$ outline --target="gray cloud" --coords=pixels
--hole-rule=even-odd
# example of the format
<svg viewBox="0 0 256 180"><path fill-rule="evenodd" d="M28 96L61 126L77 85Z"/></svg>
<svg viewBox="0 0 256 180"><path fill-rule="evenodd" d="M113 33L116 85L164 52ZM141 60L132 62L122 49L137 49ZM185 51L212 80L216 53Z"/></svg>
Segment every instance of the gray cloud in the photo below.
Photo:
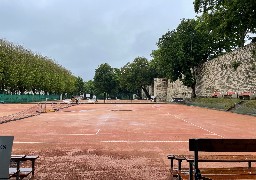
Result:
<svg viewBox="0 0 256 180"><path fill-rule="evenodd" d="M33 51L53 59L72 72L77 76L81 76L85 81L93 78L95 69L102 63L107 63L114 67L118 68L133 60L135 57L142 56L150 59L150 54L156 47L156 43L161 36L169 30L176 28L182 18L193 18L195 15L193 9L193 0L181 0L177 1L171 0L131 0L127 1L115 0L73 0L71 1L65 0L0 0L0 18L1 24L0 33L0 37L16 44L19 44Z"/></svg>

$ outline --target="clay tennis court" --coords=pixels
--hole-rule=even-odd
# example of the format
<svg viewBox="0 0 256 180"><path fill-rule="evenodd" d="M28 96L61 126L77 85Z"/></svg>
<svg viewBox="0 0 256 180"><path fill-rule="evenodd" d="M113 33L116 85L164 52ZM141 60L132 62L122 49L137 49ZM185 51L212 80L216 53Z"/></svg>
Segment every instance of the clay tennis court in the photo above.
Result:
<svg viewBox="0 0 256 180"><path fill-rule="evenodd" d="M43 113L37 116L1 124L0 129L1 135L11 135L15 136L13 149L13 154L36 154L41 157L36 161L36 168L35 179L42 179L51 180L55 179L68 180L79 179L77 180L90 179L124 179L161 180L170 179L170 175L168 170L170 165L166 156L169 154L188 154L193 153L188 151L188 138L256 138L256 118L251 116L241 115L225 112L176 104L81 104L53 112ZM5 113L21 110L34 105L24 105L20 104L14 105L0 104L0 112Z"/></svg>

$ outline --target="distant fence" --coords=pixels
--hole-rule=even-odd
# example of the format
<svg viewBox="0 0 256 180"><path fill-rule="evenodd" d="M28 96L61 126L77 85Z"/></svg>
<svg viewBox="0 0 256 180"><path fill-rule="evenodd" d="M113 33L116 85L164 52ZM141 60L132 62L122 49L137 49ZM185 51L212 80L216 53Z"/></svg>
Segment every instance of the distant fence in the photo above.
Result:
<svg viewBox="0 0 256 180"><path fill-rule="evenodd" d="M60 98L60 96L58 95L14 95L0 94L0 103L20 103L33 102L37 102L46 101L46 99L49 100L59 100Z"/></svg>

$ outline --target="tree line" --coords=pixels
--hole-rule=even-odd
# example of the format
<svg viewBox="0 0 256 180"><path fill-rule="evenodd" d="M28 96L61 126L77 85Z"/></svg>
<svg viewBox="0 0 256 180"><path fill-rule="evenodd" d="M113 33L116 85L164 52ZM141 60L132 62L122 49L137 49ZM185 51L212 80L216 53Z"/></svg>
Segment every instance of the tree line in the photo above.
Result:
<svg viewBox="0 0 256 180"><path fill-rule="evenodd" d="M196 76L201 65L206 62L224 53L229 52L237 48L244 46L246 38L256 42L250 35L256 32L256 0L194 0L194 11L197 13L197 17L193 19L182 19L177 28L169 31L162 35L157 43L157 49L152 51L152 60L148 61L146 58L140 57L135 58L133 62L127 64L123 67L119 69L113 68L107 64L102 64L96 69L94 79L85 83L85 88L87 92L95 93L104 92L109 94L136 93L140 98L141 90L143 90L149 99L150 97L145 86L152 84L154 78L167 78L172 81L181 80L185 86L192 87L192 97L196 97L195 89L196 85Z"/></svg>
<svg viewBox="0 0 256 180"><path fill-rule="evenodd" d="M155 76L154 74L155 70L154 69L146 58L142 57L136 57L133 62L129 62L124 66L119 69L117 68L112 68L109 64L105 63L100 65L95 71L94 81L89 81L85 83L85 90L87 93L99 95L97 96L106 98L106 94L108 97L115 98L115 97L120 98L131 99L133 94L137 95L140 100L142 97L141 95L143 90L147 98L151 98L149 93L147 89L147 85L154 83L152 81Z"/></svg>
<svg viewBox="0 0 256 180"><path fill-rule="evenodd" d="M15 45L12 43L2 39L0 41L0 94L24 94L25 92L29 93L30 92L34 94L72 94L77 91L78 91L77 82L81 81L81 77L76 77L69 71L51 59L35 53L19 45Z"/></svg>

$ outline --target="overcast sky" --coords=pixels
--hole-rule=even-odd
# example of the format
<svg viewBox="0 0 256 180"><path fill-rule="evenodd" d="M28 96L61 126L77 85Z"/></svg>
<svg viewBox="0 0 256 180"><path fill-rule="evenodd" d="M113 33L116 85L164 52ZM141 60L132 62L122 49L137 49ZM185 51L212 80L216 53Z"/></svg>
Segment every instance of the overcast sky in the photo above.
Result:
<svg viewBox="0 0 256 180"><path fill-rule="evenodd" d="M0 0L0 38L22 46L35 52L48 57L72 72L76 76L82 77L85 81L93 79L95 70L101 63L107 63L114 68L119 68L132 61L139 56L146 57L149 61L152 50L157 49L156 44L159 38L169 30L175 29L183 18L194 18L195 14L193 8L193 0Z"/></svg>

